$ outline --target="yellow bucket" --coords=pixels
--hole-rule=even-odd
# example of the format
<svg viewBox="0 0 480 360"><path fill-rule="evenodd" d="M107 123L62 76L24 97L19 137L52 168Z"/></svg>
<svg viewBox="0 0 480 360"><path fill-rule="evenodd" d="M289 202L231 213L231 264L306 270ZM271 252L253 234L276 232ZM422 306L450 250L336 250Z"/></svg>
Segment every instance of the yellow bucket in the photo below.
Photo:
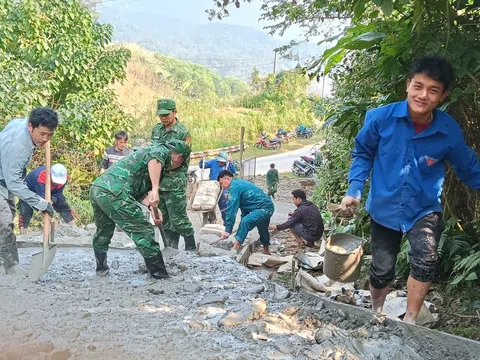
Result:
<svg viewBox="0 0 480 360"><path fill-rule="evenodd" d="M341 282L352 282L358 279L360 274L361 260L363 253L363 239L349 234L342 233L338 233L330 236L327 241L325 251L323 270L325 275L330 279Z"/></svg>

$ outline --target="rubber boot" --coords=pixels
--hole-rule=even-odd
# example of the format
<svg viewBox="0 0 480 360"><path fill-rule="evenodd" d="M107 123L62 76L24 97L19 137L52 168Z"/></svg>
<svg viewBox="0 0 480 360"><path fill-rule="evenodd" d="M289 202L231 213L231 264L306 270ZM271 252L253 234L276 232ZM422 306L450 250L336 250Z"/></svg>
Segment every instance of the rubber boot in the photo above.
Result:
<svg viewBox="0 0 480 360"><path fill-rule="evenodd" d="M185 245L185 251L195 251L196 249L196 244L195 239L193 233L192 235L186 236L184 237Z"/></svg>
<svg viewBox="0 0 480 360"><path fill-rule="evenodd" d="M104 276L108 275L109 271L109 268L107 264L107 253L102 252L95 250L94 251L94 252L96 260L96 274L99 276Z"/></svg>
<svg viewBox="0 0 480 360"><path fill-rule="evenodd" d="M180 235L170 230L165 230L165 234L167 238L166 241L167 244L165 245L176 249L178 249L178 247Z"/></svg>
<svg viewBox="0 0 480 360"><path fill-rule="evenodd" d="M151 258L145 258L145 264L147 268L148 271L153 278L158 279L165 279L170 277L167 272L163 258L162 254L160 252L159 254Z"/></svg>

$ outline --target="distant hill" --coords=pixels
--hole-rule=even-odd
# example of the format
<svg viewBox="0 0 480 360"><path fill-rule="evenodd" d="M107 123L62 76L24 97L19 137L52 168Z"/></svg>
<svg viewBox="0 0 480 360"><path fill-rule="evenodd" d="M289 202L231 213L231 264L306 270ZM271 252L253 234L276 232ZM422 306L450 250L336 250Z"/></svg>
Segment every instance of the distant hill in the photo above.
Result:
<svg viewBox="0 0 480 360"><path fill-rule="evenodd" d="M273 72L274 49L287 43L272 37L265 33L246 26L242 26L219 23L195 23L176 19L159 13L160 9L138 9L134 11L120 8L107 8L99 10L100 21L112 24L115 28L114 40L121 42L134 42L149 50L160 52L171 57L201 64L215 71L223 76L232 76L243 79L248 79L254 66L263 74ZM317 50L315 46L306 45L299 47L299 57L307 58L308 54L314 54ZM278 59L278 69L294 68L297 62Z"/></svg>

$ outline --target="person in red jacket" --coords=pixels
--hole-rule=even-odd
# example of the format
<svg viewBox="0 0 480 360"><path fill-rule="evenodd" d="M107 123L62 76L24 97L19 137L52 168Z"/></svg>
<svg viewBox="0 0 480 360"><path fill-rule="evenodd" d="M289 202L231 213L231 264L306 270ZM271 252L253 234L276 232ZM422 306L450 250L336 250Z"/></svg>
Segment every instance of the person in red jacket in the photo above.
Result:
<svg viewBox="0 0 480 360"><path fill-rule="evenodd" d="M73 213L63 193L66 184L69 178L66 167L61 164L56 164L51 167L51 199L54 210L59 213L63 220L70 225L75 225ZM41 197L45 198L46 172L45 166L40 166L33 170L26 176L25 181L28 189ZM21 199L18 204L19 216L19 227L22 234L26 233L28 227L33 216L34 209Z"/></svg>

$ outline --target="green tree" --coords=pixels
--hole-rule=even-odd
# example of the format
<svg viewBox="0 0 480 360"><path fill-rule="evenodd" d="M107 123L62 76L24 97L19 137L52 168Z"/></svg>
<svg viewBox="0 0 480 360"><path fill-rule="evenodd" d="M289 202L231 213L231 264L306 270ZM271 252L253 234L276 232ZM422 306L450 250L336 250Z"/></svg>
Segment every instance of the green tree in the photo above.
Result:
<svg viewBox="0 0 480 360"><path fill-rule="evenodd" d="M480 25L480 0L459 1L383 0L321 1L313 0L295 1L263 0L263 18L276 22L269 30L281 33L294 24L303 28L306 39L322 34L330 48L309 64L305 70L313 76L323 71L334 79L334 95L336 104L330 114L328 122L337 133L351 139L363 124L365 114L368 109L405 98L406 80L410 65L414 58L429 53L434 53L447 57L454 67L456 74L456 84L442 108L454 116L461 126L468 144L478 151L480 136L480 121L478 117L480 110ZM480 199L477 193L467 189L455 176L453 171L448 169L443 200L446 218L457 218L462 221L461 232L465 229L478 241L480 214ZM452 269L460 274L454 282L466 281L477 282L480 275L480 253L478 244L455 242L454 237L446 233L447 239L442 240L442 246L455 249L448 256L456 262ZM227 8L233 4L240 6L240 1L229 1L215 3L216 8L209 12L210 16L228 16ZM326 34L330 29L320 26L327 20L345 18L350 21L337 22L340 31L332 36ZM344 174L336 180L345 183ZM471 254L462 261L465 252Z"/></svg>
<svg viewBox="0 0 480 360"><path fill-rule="evenodd" d="M59 129L59 135L54 138L60 142L67 140L66 146L78 149L91 151L98 156L111 141L114 131L120 128L128 128L128 119L115 101L115 96L107 90L110 84L125 77L125 66L131 54L127 49L109 46L114 29L110 26L97 23L88 9L76 0L24 0L18 1L0 0L0 65L2 72L0 79L0 118L3 122L15 116L25 116L34 106L50 106L59 110L64 122Z"/></svg>

